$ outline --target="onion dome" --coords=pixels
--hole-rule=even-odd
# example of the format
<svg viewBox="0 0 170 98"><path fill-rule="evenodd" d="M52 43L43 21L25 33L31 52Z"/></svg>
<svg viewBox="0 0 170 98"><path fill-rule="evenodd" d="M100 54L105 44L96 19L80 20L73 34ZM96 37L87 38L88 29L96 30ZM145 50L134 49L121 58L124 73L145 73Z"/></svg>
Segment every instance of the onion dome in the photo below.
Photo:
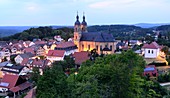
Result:
<svg viewBox="0 0 170 98"><path fill-rule="evenodd" d="M77 19L75 23L75 25L80 25L79 17L77 13L76 19Z"/></svg>
<svg viewBox="0 0 170 98"><path fill-rule="evenodd" d="M82 25L87 26L87 24L85 20L85 16L83 14L83 18Z"/></svg>

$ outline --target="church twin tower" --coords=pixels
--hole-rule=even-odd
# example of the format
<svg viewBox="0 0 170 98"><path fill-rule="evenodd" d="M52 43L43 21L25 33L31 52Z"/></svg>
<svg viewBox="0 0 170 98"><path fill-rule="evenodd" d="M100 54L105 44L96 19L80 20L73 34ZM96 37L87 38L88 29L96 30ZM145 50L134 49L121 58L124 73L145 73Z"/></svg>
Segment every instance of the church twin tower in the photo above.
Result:
<svg viewBox="0 0 170 98"><path fill-rule="evenodd" d="M87 24L85 20L85 16L83 12L83 19L82 23L80 23L78 14L77 12L76 21L74 25L74 42L77 46L78 47L78 51L80 51L80 46L81 46L80 42L82 35L83 32L87 32Z"/></svg>
<svg viewBox="0 0 170 98"><path fill-rule="evenodd" d="M74 27L74 32L87 32L87 22L86 24L84 13L83 14L83 19L82 23L80 23L78 14L77 12L76 21Z"/></svg>

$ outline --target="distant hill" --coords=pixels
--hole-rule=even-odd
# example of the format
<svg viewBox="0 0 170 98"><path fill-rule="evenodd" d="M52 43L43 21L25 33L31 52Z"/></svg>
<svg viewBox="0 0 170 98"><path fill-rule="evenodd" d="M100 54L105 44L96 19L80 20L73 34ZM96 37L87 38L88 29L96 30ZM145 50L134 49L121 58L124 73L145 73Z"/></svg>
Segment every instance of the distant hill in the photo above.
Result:
<svg viewBox="0 0 170 98"><path fill-rule="evenodd" d="M6 37L7 36L13 35L17 33L19 33L34 26L0 26L0 37ZM34 27L35 27L35 26Z"/></svg>
<svg viewBox="0 0 170 98"><path fill-rule="evenodd" d="M137 23L139 24L135 24L133 25L138 26L144 28L150 28L157 27L162 25L166 25L170 24L170 23L160 23L156 24L146 23Z"/></svg>
<svg viewBox="0 0 170 98"><path fill-rule="evenodd" d="M170 29L170 25L163 25L158 27L155 29L157 30L165 32L168 31L169 33Z"/></svg>

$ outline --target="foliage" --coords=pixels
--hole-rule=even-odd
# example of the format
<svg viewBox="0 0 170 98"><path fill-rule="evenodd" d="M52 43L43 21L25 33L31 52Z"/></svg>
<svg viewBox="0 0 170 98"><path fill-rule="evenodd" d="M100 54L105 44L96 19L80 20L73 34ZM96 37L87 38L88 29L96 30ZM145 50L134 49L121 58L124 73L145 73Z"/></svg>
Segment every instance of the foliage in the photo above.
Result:
<svg viewBox="0 0 170 98"><path fill-rule="evenodd" d="M78 74L75 74L76 70L72 68L72 74L67 77L64 73L63 70L63 65L60 61L60 63L55 63L52 68L47 69L44 74L38 81L37 96L38 98L42 97L44 98L48 97L53 98L60 97L79 98L133 98L161 98L168 93L158 84L153 81L149 81L145 79L142 75L143 70L145 66L145 62L142 57L136 54L131 50L130 51L124 52L121 54L108 55L103 57L97 57L95 61L93 61L89 60L82 65L78 72Z"/></svg>
<svg viewBox="0 0 170 98"><path fill-rule="evenodd" d="M31 28L27 30L24 30L23 32L12 35L8 37L4 37L0 39L3 40L7 41L12 40L31 40L39 38L39 39L48 38L52 38L57 35L61 35L62 39L63 37L65 41L66 40L71 37L73 37L73 29L71 28L62 27L64 28L53 29L52 27L39 27L37 28Z"/></svg>
<svg viewBox="0 0 170 98"><path fill-rule="evenodd" d="M169 71L168 73L159 75L158 78L158 82L162 83L169 82L170 82L170 76Z"/></svg>
<svg viewBox="0 0 170 98"><path fill-rule="evenodd" d="M146 29L132 25L104 25L98 26L100 25L94 25L96 26L92 26L88 27L88 31L93 32L100 32L98 31L103 32L107 32L112 33L115 38L121 40L137 39L143 39L143 38L147 33L151 33L152 35L153 31L152 33L152 29Z"/></svg>
<svg viewBox="0 0 170 98"><path fill-rule="evenodd" d="M31 78L30 78L33 82L34 80L35 85L37 83L40 76L40 72L38 67L34 67L31 74Z"/></svg>
<svg viewBox="0 0 170 98"><path fill-rule="evenodd" d="M62 98L66 98L68 97L67 94L67 87L68 89L66 79L67 78L63 71L62 70L62 66L58 65L53 65L53 67L51 68L49 68L45 71L43 77L42 75L38 81L37 86L37 92L36 97L39 98L60 98L58 97Z"/></svg>
<svg viewBox="0 0 170 98"><path fill-rule="evenodd" d="M12 64L16 64L15 59L15 57L18 55L11 55L10 58L10 60Z"/></svg>

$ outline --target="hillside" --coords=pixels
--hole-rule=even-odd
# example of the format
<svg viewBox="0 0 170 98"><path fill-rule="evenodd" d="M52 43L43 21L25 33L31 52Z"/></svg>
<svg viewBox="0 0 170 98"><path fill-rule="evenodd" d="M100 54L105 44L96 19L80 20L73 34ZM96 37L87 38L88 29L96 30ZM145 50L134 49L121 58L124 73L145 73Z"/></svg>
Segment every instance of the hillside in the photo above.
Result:
<svg viewBox="0 0 170 98"><path fill-rule="evenodd" d="M140 39L145 36L146 36L147 33L153 33L152 30L152 29L143 28L132 25L104 25L98 26L100 25L94 25L96 26L92 26L88 27L88 31L91 32L107 32L112 33L115 38L118 39L126 40L131 39Z"/></svg>
<svg viewBox="0 0 170 98"><path fill-rule="evenodd" d="M4 26L2 30L0 26L1 35L0 36L2 36L1 40L31 40L35 38L41 38L39 39L46 38L53 38L53 36L57 35L61 35L66 41L69 37L73 37L73 27L71 26L66 27L58 26L51 26L49 27L5 27ZM160 26L153 28L142 28L137 26L131 25L95 25L93 26L89 26L88 28L88 32L105 32L112 33L115 38L116 39L121 40L138 39L143 39L149 33L153 35L154 34L152 30L156 30L154 29L161 31L161 34L165 35L168 32L170 32L170 25L166 25ZM3 36L7 36L8 34L12 36L7 37L3 37ZM15 33L17 32L21 32L13 35L11 34ZM27 29L28 30L23 30L23 29Z"/></svg>
<svg viewBox="0 0 170 98"><path fill-rule="evenodd" d="M47 38L52 38L56 35L62 35L60 36L66 40L71 37L73 36L73 30L72 28L68 28L64 27L65 28L54 29L51 27L39 27L37 28L31 28L27 30L22 31L24 32L19 33L6 37L1 38L1 40L9 41L10 40L32 40L36 38L44 39Z"/></svg>

